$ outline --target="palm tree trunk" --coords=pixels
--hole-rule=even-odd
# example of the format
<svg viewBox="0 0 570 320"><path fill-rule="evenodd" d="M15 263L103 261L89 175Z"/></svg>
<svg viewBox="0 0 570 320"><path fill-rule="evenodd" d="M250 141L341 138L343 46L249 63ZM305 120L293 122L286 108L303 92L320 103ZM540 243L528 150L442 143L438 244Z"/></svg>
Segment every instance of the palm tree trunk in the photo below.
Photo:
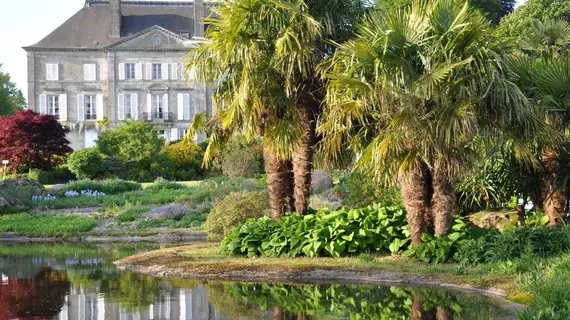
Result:
<svg viewBox="0 0 570 320"><path fill-rule="evenodd" d="M311 183L313 164L314 146L316 137L316 123L313 110L308 104L310 103L300 103L302 104L299 108L302 114L301 125L301 144L293 158L294 184L294 195L295 211L304 214L307 212L310 197ZM302 102L306 102L306 99L302 99Z"/></svg>
<svg viewBox="0 0 570 320"><path fill-rule="evenodd" d="M557 174L559 170L559 152L549 148L543 151L542 158L542 163L545 170L546 176L543 193L544 204L543 204L545 213L549 218L549 226L555 226L559 224L562 218L566 216L564 209L565 201L564 193L560 191L556 183Z"/></svg>
<svg viewBox="0 0 570 320"><path fill-rule="evenodd" d="M427 200L426 194L428 191L429 187L427 182L428 174L423 166L421 166L412 171L401 174L399 178L401 186L401 196L407 212L407 218L412 240L412 245L415 246L422 242L421 236L426 230L425 218L429 211L429 203Z"/></svg>
<svg viewBox="0 0 570 320"><path fill-rule="evenodd" d="M295 184L295 180L293 168L293 164L291 160L287 160L288 181L284 182L286 185L283 187L288 189L286 190L287 194L286 203L287 205L286 212L295 212L295 198L294 194Z"/></svg>
<svg viewBox="0 0 570 320"><path fill-rule="evenodd" d="M283 216L290 206L288 199L290 198L291 180L290 161L279 159L270 152L264 150L264 158L265 170L267 174L267 181L270 204L271 217L277 222L279 222L281 216Z"/></svg>
<svg viewBox="0 0 570 320"><path fill-rule="evenodd" d="M444 235L450 232L453 222L453 217L452 217L454 202L455 201L453 191L452 185L448 177L440 174L432 176L432 186L433 190L430 207L431 213L434 223L434 230L436 235Z"/></svg>
<svg viewBox="0 0 570 320"><path fill-rule="evenodd" d="M437 315L436 313L437 320L453 320L453 313L447 308L439 308L438 306L437 311Z"/></svg>

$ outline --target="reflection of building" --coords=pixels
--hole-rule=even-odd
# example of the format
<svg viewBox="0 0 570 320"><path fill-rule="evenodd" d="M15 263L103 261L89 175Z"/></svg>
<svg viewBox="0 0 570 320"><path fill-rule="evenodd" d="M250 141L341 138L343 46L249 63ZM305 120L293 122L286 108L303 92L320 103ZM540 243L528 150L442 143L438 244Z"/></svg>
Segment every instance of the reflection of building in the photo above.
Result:
<svg viewBox="0 0 570 320"><path fill-rule="evenodd" d="M126 308L119 302L106 298L105 294L98 294L94 292L87 292L82 288L72 288L70 294L65 297L66 304L62 309L59 315L59 320L89 320L93 319L100 320L136 320L159 319L194 320L225 319L208 302L208 297L205 288L201 286L191 289L182 289L176 288L161 290L159 296L154 298L154 302L148 306L136 307L132 309ZM90 287L90 291L94 289Z"/></svg>

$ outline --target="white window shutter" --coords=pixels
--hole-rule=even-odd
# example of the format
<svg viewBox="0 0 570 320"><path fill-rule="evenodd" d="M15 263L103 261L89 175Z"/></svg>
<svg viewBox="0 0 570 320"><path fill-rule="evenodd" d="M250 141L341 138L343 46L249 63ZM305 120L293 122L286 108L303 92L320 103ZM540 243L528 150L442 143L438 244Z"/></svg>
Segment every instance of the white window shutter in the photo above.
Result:
<svg viewBox="0 0 570 320"><path fill-rule="evenodd" d="M167 113L168 111L169 113L169 108L168 93L165 93L164 95L163 104L164 102L164 107L163 111Z"/></svg>
<svg viewBox="0 0 570 320"><path fill-rule="evenodd" d="M180 93L178 93L177 96L177 106L178 120L184 120L184 94Z"/></svg>
<svg viewBox="0 0 570 320"><path fill-rule="evenodd" d="M135 66L135 79L138 80L142 80L142 63L136 63Z"/></svg>
<svg viewBox="0 0 570 320"><path fill-rule="evenodd" d="M51 64L46 64L46 80L48 80L48 81L53 79Z"/></svg>
<svg viewBox="0 0 570 320"><path fill-rule="evenodd" d="M90 81L90 69L88 64L84 64L84 81Z"/></svg>
<svg viewBox="0 0 570 320"><path fill-rule="evenodd" d="M191 99L190 101L191 95L189 94L184 94L184 108L183 113L184 111L184 117L183 115L184 120L192 120L193 118L191 112Z"/></svg>
<svg viewBox="0 0 570 320"><path fill-rule="evenodd" d="M118 97L118 120L125 120L125 94L119 92Z"/></svg>
<svg viewBox="0 0 570 320"><path fill-rule="evenodd" d="M119 73L118 71L119 76L119 80L125 80L126 76L125 75L125 64L123 63L119 63L118 67L119 69Z"/></svg>
<svg viewBox="0 0 570 320"><path fill-rule="evenodd" d="M54 64L53 67L54 80L58 81L59 79L60 81L59 72L59 64Z"/></svg>
<svg viewBox="0 0 570 320"><path fill-rule="evenodd" d="M171 79L174 80L178 80L178 64L176 63L172 63L171 66Z"/></svg>
<svg viewBox="0 0 570 320"><path fill-rule="evenodd" d="M171 128L170 142L171 141L179 140L178 139L178 128Z"/></svg>
<svg viewBox="0 0 570 320"><path fill-rule="evenodd" d="M131 94L131 114L134 120L138 120L139 119L138 114L138 94L134 93L135 94Z"/></svg>
<svg viewBox="0 0 570 320"><path fill-rule="evenodd" d="M45 94L40 94L39 98L40 102L39 113L42 114L46 114L47 112L47 95Z"/></svg>
<svg viewBox="0 0 570 320"><path fill-rule="evenodd" d="M147 115L148 120L152 120L152 97L150 93L148 93L147 96L147 109L148 117Z"/></svg>
<svg viewBox="0 0 570 320"><path fill-rule="evenodd" d="M67 111L67 95L65 94L60 94L59 97L59 121L66 121L68 120Z"/></svg>
<svg viewBox="0 0 570 320"><path fill-rule="evenodd" d="M164 80L168 80L169 78L169 67L168 69L169 64L167 63L163 63L162 66L162 79Z"/></svg>
<svg viewBox="0 0 570 320"><path fill-rule="evenodd" d="M77 97L77 121L85 121L85 98L84 94L78 94Z"/></svg>
<svg viewBox="0 0 570 320"><path fill-rule="evenodd" d="M104 118L104 112L103 99L103 95L101 94L97 94L96 97L96 116L97 120L103 120Z"/></svg>
<svg viewBox="0 0 570 320"><path fill-rule="evenodd" d="M146 63L146 78L147 80L151 80L152 78L152 63Z"/></svg>

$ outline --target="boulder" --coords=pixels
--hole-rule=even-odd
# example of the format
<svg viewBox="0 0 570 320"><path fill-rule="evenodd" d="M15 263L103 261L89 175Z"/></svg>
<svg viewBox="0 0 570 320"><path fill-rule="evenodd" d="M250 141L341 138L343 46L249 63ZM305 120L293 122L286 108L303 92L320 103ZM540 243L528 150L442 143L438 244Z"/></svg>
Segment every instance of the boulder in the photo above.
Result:
<svg viewBox="0 0 570 320"><path fill-rule="evenodd" d="M484 228L495 228L501 231L503 231L506 225L519 225L519 218L518 211L514 209L499 209L497 210L489 210L483 211L467 216L467 219L473 224L479 227Z"/></svg>
<svg viewBox="0 0 570 320"><path fill-rule="evenodd" d="M160 218L163 219L173 219L182 216L191 211L189 206L182 204L175 203L157 207L146 213L142 215L142 218L147 220L150 219Z"/></svg>
<svg viewBox="0 0 570 320"><path fill-rule="evenodd" d="M312 189L313 193L321 193L332 188L334 185L331 175L326 172L322 171L313 171L312 176Z"/></svg>
<svg viewBox="0 0 570 320"><path fill-rule="evenodd" d="M11 206L10 204L5 198L1 197L0 198L0 209L9 207Z"/></svg>
<svg viewBox="0 0 570 320"><path fill-rule="evenodd" d="M29 178L19 178L15 179L10 179L0 182L0 190L4 190L13 188L18 187L23 187L30 188L33 195L38 195L45 194L46 191L43 185L36 180Z"/></svg>
<svg viewBox="0 0 570 320"><path fill-rule="evenodd" d="M53 185L51 188L47 189L47 193L53 195L54 195L59 191L65 188L66 186L66 184L55 184L57 185Z"/></svg>

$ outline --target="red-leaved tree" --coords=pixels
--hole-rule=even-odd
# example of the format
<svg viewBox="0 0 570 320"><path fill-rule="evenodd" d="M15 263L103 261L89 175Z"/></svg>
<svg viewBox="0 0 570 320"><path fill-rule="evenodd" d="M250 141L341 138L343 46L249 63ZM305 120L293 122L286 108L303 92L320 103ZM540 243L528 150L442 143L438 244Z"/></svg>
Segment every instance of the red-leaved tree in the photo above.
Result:
<svg viewBox="0 0 570 320"><path fill-rule="evenodd" d="M12 169L22 166L29 168L44 169L51 169L55 166L64 162L67 154L73 150L69 147L69 141L65 138L66 134L69 130L65 128L51 115L42 115L30 110L16 112L13 116L0 116L0 160L9 160L9 167Z"/></svg>

